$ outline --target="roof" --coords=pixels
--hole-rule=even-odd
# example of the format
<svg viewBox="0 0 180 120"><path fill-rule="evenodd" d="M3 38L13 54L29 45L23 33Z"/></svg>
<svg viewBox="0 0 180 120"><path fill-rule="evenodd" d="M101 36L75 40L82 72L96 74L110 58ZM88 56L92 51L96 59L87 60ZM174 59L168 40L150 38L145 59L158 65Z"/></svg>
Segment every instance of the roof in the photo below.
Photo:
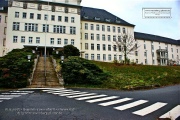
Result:
<svg viewBox="0 0 180 120"><path fill-rule="evenodd" d="M173 39L160 36L156 35L149 34L137 32L134 32L134 35L135 39L139 39L144 40L154 41L166 43L175 44L176 45L180 45L180 40L177 40Z"/></svg>
<svg viewBox="0 0 180 120"><path fill-rule="evenodd" d="M134 27L135 25L129 23L118 17L103 9L92 8L88 7L82 7L81 12L81 19L87 21L91 21L95 22L99 21L100 22L104 22L110 24L117 24L121 25L130 26Z"/></svg>
<svg viewBox="0 0 180 120"><path fill-rule="evenodd" d="M8 7L8 0L0 0L0 7Z"/></svg>

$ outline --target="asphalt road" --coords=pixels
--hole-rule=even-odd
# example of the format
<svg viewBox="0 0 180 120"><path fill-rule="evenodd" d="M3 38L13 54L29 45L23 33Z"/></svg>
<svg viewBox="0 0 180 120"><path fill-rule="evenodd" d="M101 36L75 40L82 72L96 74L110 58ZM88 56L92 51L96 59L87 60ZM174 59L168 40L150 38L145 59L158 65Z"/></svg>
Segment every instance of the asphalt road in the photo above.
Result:
<svg viewBox="0 0 180 120"><path fill-rule="evenodd" d="M9 91L0 91L0 120L157 120L158 117L167 118L167 114L170 119L180 120L180 85L175 86L165 87L151 90L133 91L104 90L90 89L80 89L76 88L60 89L24 89Z"/></svg>

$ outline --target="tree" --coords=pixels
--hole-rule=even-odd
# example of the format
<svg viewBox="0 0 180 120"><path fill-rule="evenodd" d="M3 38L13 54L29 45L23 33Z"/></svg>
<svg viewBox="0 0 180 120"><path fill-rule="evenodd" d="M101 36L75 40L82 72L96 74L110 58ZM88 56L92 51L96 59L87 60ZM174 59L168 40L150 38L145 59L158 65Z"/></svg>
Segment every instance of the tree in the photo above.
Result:
<svg viewBox="0 0 180 120"><path fill-rule="evenodd" d="M134 39L133 35L128 34L124 33L119 35L118 36L118 40L115 40L114 42L114 46L112 47L116 47L117 46L119 52L123 53L124 57L125 64L126 64L128 60L127 56L132 53L136 51L140 46L138 46L138 42Z"/></svg>
<svg viewBox="0 0 180 120"><path fill-rule="evenodd" d="M79 49L78 49L72 45L66 45L65 47L64 45L63 52L63 53L66 59L68 56L80 56L80 52Z"/></svg>

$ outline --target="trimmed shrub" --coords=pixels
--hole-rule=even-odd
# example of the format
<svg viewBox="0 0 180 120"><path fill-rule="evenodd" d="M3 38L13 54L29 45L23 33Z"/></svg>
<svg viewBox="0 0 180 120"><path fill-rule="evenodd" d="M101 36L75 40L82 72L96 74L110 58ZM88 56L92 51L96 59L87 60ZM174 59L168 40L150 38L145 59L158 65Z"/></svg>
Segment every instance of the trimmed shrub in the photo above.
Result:
<svg viewBox="0 0 180 120"><path fill-rule="evenodd" d="M105 73L97 66L90 61L79 57L68 57L68 59L66 59L62 65L62 74L66 85L67 84L83 84L98 85L102 84L105 80L107 80L108 75Z"/></svg>
<svg viewBox="0 0 180 120"><path fill-rule="evenodd" d="M33 55L31 50L27 49L14 49L5 56L1 58L0 59L0 87L5 88L13 88L26 87L28 83L27 80L29 77L32 71L33 66L34 62L33 60L35 56ZM31 55L31 61L28 61L27 59L27 55Z"/></svg>

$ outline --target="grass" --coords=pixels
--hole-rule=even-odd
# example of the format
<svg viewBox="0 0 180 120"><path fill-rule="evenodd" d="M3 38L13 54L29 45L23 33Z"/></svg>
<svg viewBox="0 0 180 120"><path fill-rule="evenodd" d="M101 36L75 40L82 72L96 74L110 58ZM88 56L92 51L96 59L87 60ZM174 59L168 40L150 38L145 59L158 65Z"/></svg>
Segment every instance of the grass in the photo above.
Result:
<svg viewBox="0 0 180 120"><path fill-rule="evenodd" d="M112 63L98 62L94 61L94 63L106 72L110 74L110 77L100 86L98 86L102 88L119 89L127 89L125 90L132 89L145 89L154 87L158 87L171 85L178 84L180 83L180 66L154 66L136 65L123 65L119 66Z"/></svg>

